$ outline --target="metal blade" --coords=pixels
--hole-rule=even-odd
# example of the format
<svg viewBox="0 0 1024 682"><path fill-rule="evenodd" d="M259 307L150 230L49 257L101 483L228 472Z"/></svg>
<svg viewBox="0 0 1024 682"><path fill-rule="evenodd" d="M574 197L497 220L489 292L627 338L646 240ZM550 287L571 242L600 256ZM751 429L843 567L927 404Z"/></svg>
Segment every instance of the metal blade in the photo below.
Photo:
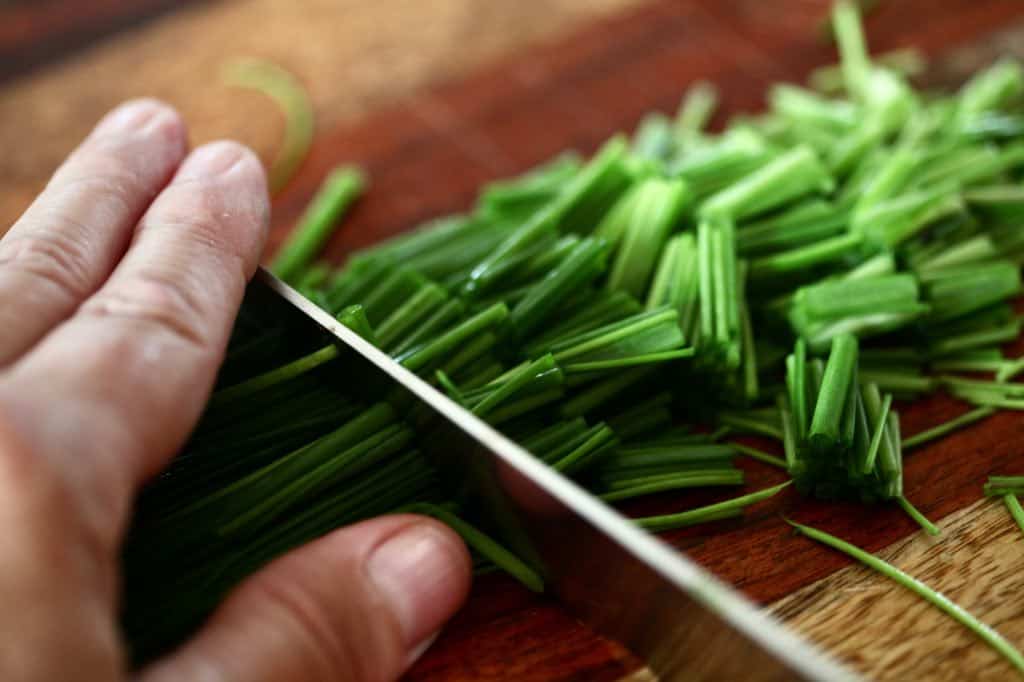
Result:
<svg viewBox="0 0 1024 682"><path fill-rule="evenodd" d="M347 374L361 382L383 381L406 392L408 400L423 404L430 416L419 443L451 482L465 485L518 553L537 564L551 590L575 616L639 654L663 680L856 680L857 676L842 668L679 552L636 527L618 513L540 461L387 356L262 268L249 291L289 322L290 329L313 335L329 333L340 347Z"/></svg>

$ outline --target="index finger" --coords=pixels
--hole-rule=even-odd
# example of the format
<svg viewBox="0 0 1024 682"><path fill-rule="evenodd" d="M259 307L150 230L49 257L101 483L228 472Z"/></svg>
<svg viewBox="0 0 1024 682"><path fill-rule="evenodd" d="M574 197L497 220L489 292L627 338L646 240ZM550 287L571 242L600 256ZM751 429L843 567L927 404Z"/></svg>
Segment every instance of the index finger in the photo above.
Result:
<svg viewBox="0 0 1024 682"><path fill-rule="evenodd" d="M196 421L208 396L247 282L255 270L265 236L269 210L265 176L257 158L241 145L221 142L202 147L190 155L141 220L129 250L102 288L13 367L0 384L0 397L26 442L56 457L74 457L68 466L97 481L90 482L92 492L130 500L136 484L159 469L183 442ZM114 482L118 489L98 490Z"/></svg>

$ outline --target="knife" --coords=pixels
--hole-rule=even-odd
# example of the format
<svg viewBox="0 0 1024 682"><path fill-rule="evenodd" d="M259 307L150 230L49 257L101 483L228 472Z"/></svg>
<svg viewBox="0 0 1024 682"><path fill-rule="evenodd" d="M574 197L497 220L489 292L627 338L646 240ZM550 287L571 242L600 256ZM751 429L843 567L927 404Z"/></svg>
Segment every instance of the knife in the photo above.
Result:
<svg viewBox="0 0 1024 682"><path fill-rule="evenodd" d="M859 679L678 551L630 523L626 518L558 473L373 346L262 267L249 288L248 296L268 318L285 322L290 333L322 337L336 344L345 375L362 389L380 391L418 408L419 445L452 487L463 492L501 537L544 576L547 588L576 617L640 655L661 680L843 680Z"/></svg>

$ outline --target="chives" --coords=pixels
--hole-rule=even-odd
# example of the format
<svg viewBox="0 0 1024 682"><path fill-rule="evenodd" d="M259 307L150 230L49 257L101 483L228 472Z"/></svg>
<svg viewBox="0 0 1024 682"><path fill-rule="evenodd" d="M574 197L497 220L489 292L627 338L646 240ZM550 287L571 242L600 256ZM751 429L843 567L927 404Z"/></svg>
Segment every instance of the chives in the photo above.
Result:
<svg viewBox="0 0 1024 682"><path fill-rule="evenodd" d="M769 488L721 502L678 513L632 519L635 524L652 532L664 532L702 523L733 517L740 516L745 508L764 500L773 497L792 483L788 481Z"/></svg>
<svg viewBox="0 0 1024 682"><path fill-rule="evenodd" d="M914 593L965 627L1008 661L1018 670L1024 673L1024 655L998 633L941 594L888 563L857 547L829 534L811 527L788 521L796 530L810 538L844 553Z"/></svg>
<svg viewBox="0 0 1024 682"><path fill-rule="evenodd" d="M319 253L332 234L342 216L348 208L365 190L366 178L362 171L352 166L340 166L332 171L327 177L293 230L278 251L271 265L272 272L288 283L294 282Z"/></svg>

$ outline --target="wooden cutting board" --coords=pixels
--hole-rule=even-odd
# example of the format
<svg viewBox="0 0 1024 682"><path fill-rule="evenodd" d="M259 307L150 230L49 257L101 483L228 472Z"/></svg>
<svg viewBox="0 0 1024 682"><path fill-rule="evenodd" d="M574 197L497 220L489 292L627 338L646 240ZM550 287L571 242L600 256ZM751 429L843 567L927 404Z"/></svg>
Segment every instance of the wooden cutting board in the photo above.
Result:
<svg viewBox="0 0 1024 682"><path fill-rule="evenodd" d="M35 70L0 84L0 226L9 223L42 185L47 175L103 110L125 97L146 94L165 97L185 112L197 142L224 135L240 137L269 158L281 128L275 109L258 96L218 86L216 68L226 57L257 54L287 65L309 85L317 110L319 133L315 151L295 181L277 199L272 244L279 243L329 167L352 160L368 167L374 186L329 250L334 257L438 214L468 208L480 183L524 169L569 146L588 152L615 130L630 130L646 110L674 110L684 87L697 79L710 79L721 87L725 115L762 108L765 86L777 80L802 80L812 67L835 59L818 29L829 4L819 0L553 0L543 3L487 3L470 0L276 2L272 0L202 3L164 13L132 31L110 33L88 50L55 62L72 22L50 26L32 13L47 2L3 5L0 18L18 16L24 31L0 31L1 78L22 71L8 60L36 64ZM1024 540L998 504L980 500L982 482L989 473L1024 473L1024 419L1007 412L907 456L906 495L945 530L941 539L924 538L899 510L803 501L791 492L751 510L744 520L715 523L666 535L666 539L855 667L878 679L1009 679L1010 668L959 628L914 598L830 551L791 535L780 513L834 532L920 576L1024 647ZM531 595L500 575L478 580L469 603L410 674L409 680L618 680L641 666L625 650L591 632L546 598ZM1024 5L1016 0L890 0L868 19L869 38L875 51L915 45L934 59L927 84L951 84L1001 53L1024 52ZM165 9L168 3L88 0L106 12L91 24L91 39ZM900 408L904 432L910 435L965 410L944 396ZM643 500L626 511L658 514L715 500L713 493L698 492ZM746 462L750 490L783 480L778 471Z"/></svg>

